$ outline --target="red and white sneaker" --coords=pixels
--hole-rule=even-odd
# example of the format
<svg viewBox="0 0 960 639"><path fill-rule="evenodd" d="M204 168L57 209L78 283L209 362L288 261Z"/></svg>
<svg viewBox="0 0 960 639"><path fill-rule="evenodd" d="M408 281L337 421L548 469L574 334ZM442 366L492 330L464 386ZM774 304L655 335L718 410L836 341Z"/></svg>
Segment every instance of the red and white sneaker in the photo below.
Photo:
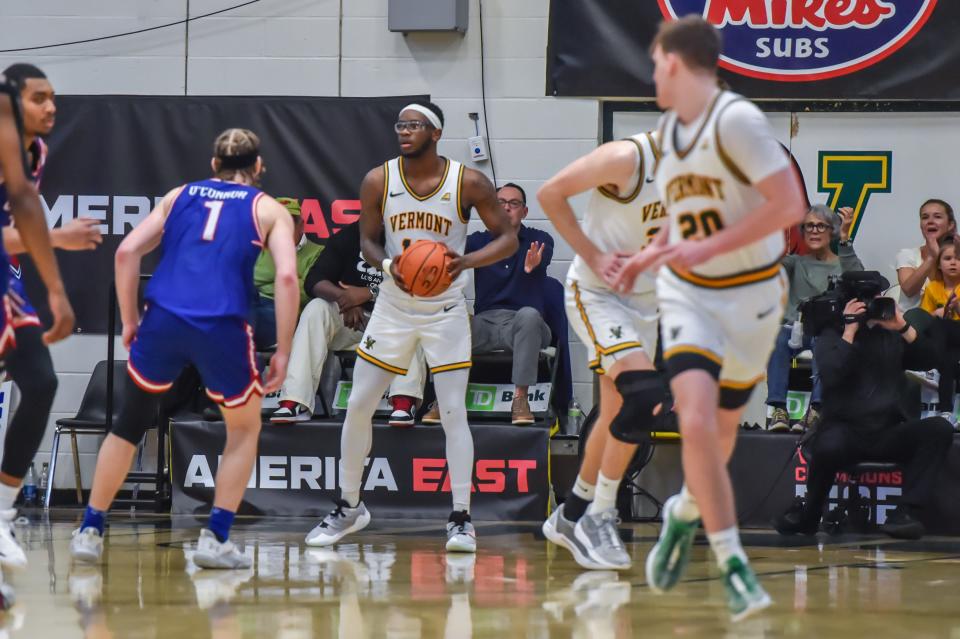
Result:
<svg viewBox="0 0 960 639"><path fill-rule="evenodd" d="M415 414L416 399L410 396L396 395L389 399L393 409L393 411L388 421L388 425L400 428L406 428L414 426L415 422L414 412Z"/></svg>
<svg viewBox="0 0 960 639"><path fill-rule="evenodd" d="M303 405L293 401L287 400L282 400L279 407L273 414L269 420L273 423L292 423L306 421L312 418L311 412Z"/></svg>

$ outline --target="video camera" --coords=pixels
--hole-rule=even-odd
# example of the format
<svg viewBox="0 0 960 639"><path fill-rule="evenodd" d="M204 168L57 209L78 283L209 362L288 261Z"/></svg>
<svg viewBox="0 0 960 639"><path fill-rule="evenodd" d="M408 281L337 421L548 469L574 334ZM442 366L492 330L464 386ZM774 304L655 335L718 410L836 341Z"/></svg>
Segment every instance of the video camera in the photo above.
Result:
<svg viewBox="0 0 960 639"><path fill-rule="evenodd" d="M888 320L895 317L896 309L895 301L888 297L879 297L889 286L888 280L876 271L850 271L829 278L828 289L822 294L803 301L799 307L801 314L804 334L817 337L825 328L832 327L839 331L843 331L844 321L844 309L851 300L856 299L866 304L866 311L859 319L861 323L871 320Z"/></svg>

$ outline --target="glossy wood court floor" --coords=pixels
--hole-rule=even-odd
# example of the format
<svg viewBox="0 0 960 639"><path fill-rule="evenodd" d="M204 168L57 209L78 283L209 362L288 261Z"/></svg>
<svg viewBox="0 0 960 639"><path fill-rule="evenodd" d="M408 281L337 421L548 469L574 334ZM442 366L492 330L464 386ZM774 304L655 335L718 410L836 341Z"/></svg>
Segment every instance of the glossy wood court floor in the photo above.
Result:
<svg viewBox="0 0 960 639"><path fill-rule="evenodd" d="M775 533L747 532L743 541L775 604L768 612L734 625L727 620L722 587L706 546L699 543L686 578L674 592L657 597L646 588L641 565L659 529L651 524L623 526L636 566L623 574L581 571L568 555L539 538L535 524L478 524L479 553L475 556L445 554L441 522L373 520L371 527L334 549L309 549L302 544L303 534L317 522L298 519L246 522L239 518L233 536L255 560L251 571L199 571L190 560L200 521L190 517L112 515L102 567L72 567L67 549L78 511L61 511L17 529L31 562L27 571L6 575L18 594L15 607L0 617L0 638L246 638L295 639L312 637L361 638L579 637L595 639L629 637L960 637L960 539L929 538L919 542L894 541L880 536L782 540Z"/></svg>

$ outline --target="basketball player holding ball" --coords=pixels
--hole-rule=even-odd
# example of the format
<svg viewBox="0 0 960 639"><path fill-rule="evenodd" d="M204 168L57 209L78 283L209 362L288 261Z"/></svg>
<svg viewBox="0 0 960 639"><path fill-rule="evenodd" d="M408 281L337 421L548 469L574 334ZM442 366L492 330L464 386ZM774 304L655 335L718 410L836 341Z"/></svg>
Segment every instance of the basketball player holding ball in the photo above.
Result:
<svg viewBox="0 0 960 639"><path fill-rule="evenodd" d="M340 499L335 500L335 509L305 537L308 546L328 546L367 526L371 518L359 495L365 460L372 446L372 416L394 375L404 375L418 345L422 347L433 376L445 439L453 506L447 525L447 551L476 552L476 535L469 516L473 468L473 440L467 421L465 398L471 355L469 320L463 290L468 280L465 270L492 264L513 254L519 248L516 234L498 203L495 188L485 175L436 153L445 119L436 104L413 103L402 109L395 127L401 155L370 171L361 184L361 249L365 259L385 272L378 299L360 344L350 399L341 437ZM464 254L470 212L473 207L496 239L477 251ZM438 247L417 241L441 242L445 247L442 262ZM437 270L445 265L447 278Z"/></svg>

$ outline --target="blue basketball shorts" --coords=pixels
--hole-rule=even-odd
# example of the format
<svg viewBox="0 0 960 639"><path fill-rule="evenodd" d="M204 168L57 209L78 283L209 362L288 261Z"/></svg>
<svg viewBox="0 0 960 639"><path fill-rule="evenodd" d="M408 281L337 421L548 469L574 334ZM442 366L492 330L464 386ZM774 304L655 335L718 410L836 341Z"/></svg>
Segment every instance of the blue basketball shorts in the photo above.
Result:
<svg viewBox="0 0 960 639"><path fill-rule="evenodd" d="M242 319L233 317L200 318L189 321L155 305L148 305L131 348L128 363L128 373L136 384L146 392L159 393L167 391L184 368L191 363L198 369L209 397L226 408L235 408L246 404L253 394L264 395L256 365L252 328Z"/></svg>

